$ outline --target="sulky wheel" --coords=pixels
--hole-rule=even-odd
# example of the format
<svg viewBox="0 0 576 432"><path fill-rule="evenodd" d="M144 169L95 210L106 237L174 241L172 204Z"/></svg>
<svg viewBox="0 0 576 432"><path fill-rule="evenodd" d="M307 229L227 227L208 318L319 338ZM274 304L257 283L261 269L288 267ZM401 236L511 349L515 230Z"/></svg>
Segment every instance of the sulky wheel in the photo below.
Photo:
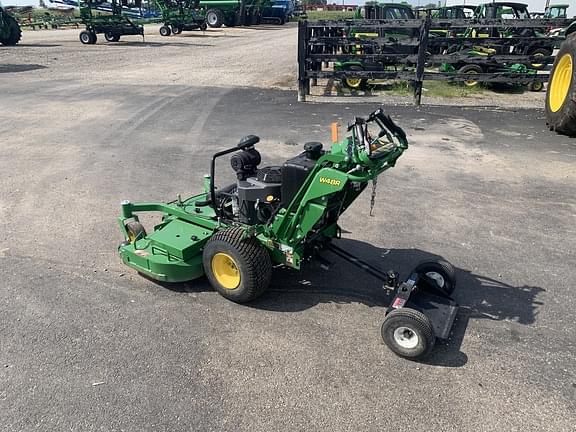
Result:
<svg viewBox="0 0 576 432"><path fill-rule="evenodd" d="M397 355L410 359L420 359L428 355L434 347L435 341L434 331L430 320L422 313L414 309L408 308L402 308L394 310L387 315L381 327L381 334L385 344Z"/></svg>
<svg viewBox="0 0 576 432"><path fill-rule="evenodd" d="M172 33L175 35L180 34L182 33L182 29L180 27L176 26L173 25L172 28Z"/></svg>
<svg viewBox="0 0 576 432"><path fill-rule="evenodd" d="M204 248L203 257L204 270L212 286L224 297L238 303L248 302L260 296L266 289L270 282L272 270L272 263L268 252L255 237L244 238L244 230L240 228L230 228L218 232L212 236Z"/></svg>
<svg viewBox="0 0 576 432"><path fill-rule="evenodd" d="M456 286L456 273L454 268L449 262L442 260L438 260L434 261L428 261L420 263L413 271L413 272L418 274L420 278L417 285L424 290L439 293L446 296L450 296L453 292Z"/></svg>
<svg viewBox="0 0 576 432"><path fill-rule="evenodd" d="M165 25L160 27L159 32L161 36L170 36L172 32L170 28L170 27L167 26Z"/></svg>
<svg viewBox="0 0 576 432"><path fill-rule="evenodd" d="M202 31L206 31L207 29L207 25L205 21L204 21L200 24L199 29Z"/></svg>
<svg viewBox="0 0 576 432"><path fill-rule="evenodd" d="M129 243L133 243L137 240L139 240L146 236L146 232L143 226L140 222L136 221L131 221L126 224L126 228L128 235L128 239Z"/></svg>

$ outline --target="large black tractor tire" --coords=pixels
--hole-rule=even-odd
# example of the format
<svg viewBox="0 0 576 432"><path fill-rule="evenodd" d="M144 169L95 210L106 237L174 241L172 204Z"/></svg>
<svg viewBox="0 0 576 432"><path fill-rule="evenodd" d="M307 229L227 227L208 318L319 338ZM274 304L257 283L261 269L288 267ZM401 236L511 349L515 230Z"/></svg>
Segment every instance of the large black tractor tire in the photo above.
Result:
<svg viewBox="0 0 576 432"><path fill-rule="evenodd" d="M7 46L12 46L17 45L21 38L21 30L16 20L11 16L6 13L0 12L3 13L5 23L9 28L9 32L7 37L3 39L0 39L0 44Z"/></svg>
<svg viewBox="0 0 576 432"><path fill-rule="evenodd" d="M211 284L223 297L238 303L248 302L262 295L270 283L272 271L272 263L268 252L255 237L244 238L244 230L240 228L231 228L216 232L207 243L203 252L203 264L204 270Z"/></svg>
<svg viewBox="0 0 576 432"><path fill-rule="evenodd" d="M442 294L448 296L450 296L454 291L456 287L456 272L454 267L449 262L442 260L435 261L428 261L420 263L413 271L418 274L420 278L417 285L424 290Z"/></svg>
<svg viewBox="0 0 576 432"><path fill-rule="evenodd" d="M552 55L552 50L551 50L547 48L539 47L540 48L536 48L529 51L529 55L534 56L543 57L547 57ZM543 62L531 63L530 66L531 68L537 70L544 70L548 66L548 62L546 61L541 61Z"/></svg>
<svg viewBox="0 0 576 432"><path fill-rule="evenodd" d="M548 84L546 99L546 114L547 122L550 128L558 133L576 137L576 33L573 33L563 42L557 55L551 72Z"/></svg>
<svg viewBox="0 0 576 432"><path fill-rule="evenodd" d="M481 66L474 64L469 64L462 67L458 70L458 73L463 74L467 74L472 75L479 74L483 73L483 70ZM462 81L463 85L467 87L474 87L478 86L481 82L471 79L470 80Z"/></svg>
<svg viewBox="0 0 576 432"><path fill-rule="evenodd" d="M381 327L381 334L385 344L396 354L402 357L415 360L425 358L432 350L435 343L435 334L430 320L422 313L416 310L409 308L402 308L391 311L386 317Z"/></svg>
<svg viewBox="0 0 576 432"><path fill-rule="evenodd" d="M223 15L221 11L217 9L211 9L206 12L206 22L209 27L214 28L219 28L224 24L224 20Z"/></svg>

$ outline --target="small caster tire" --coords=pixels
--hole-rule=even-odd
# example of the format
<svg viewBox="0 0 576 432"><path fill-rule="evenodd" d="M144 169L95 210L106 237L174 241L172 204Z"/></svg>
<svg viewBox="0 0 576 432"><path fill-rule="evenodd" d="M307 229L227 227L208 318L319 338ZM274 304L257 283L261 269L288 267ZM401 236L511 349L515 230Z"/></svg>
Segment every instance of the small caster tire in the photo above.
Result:
<svg viewBox="0 0 576 432"><path fill-rule="evenodd" d="M146 231L142 224L138 221L131 221L126 224L126 228L128 235L128 240L131 244L143 238L147 235Z"/></svg>
<svg viewBox="0 0 576 432"><path fill-rule="evenodd" d="M435 334L430 320L422 313L414 309L408 308L402 308L391 311L386 317L381 327L381 335L385 344L397 355L408 359L415 360L421 359L429 355L435 344Z"/></svg>
<svg viewBox="0 0 576 432"><path fill-rule="evenodd" d="M171 27L165 26L161 26L159 30L160 35L165 37L170 36L172 32L170 28Z"/></svg>
<svg viewBox="0 0 576 432"><path fill-rule="evenodd" d="M172 26L172 33L175 35L180 34L182 33L182 29L176 26Z"/></svg>

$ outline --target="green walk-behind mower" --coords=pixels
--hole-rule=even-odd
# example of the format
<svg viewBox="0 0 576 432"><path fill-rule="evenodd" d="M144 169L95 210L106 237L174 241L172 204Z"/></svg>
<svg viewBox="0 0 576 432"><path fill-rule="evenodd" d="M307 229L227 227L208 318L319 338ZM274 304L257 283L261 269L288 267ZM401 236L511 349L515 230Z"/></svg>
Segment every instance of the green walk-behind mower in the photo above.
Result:
<svg viewBox="0 0 576 432"><path fill-rule="evenodd" d="M381 280L393 296L381 329L384 342L398 355L413 359L423 358L431 351L437 338L447 339L457 312L457 305L450 297L455 287L455 270L446 261L432 261L419 264L403 282L395 271L384 272L354 256L334 244L332 240L341 236L338 220L371 181L375 182L380 174L393 166L408 146L405 133L379 108L366 119L358 118L347 127L347 137L340 143L337 138L337 126L333 125L333 145L327 152L319 142L309 142L304 145L304 152L278 166L258 167L261 161L260 153L254 147L260 139L252 134L242 139L237 146L216 153L212 156L210 175L205 176L204 191L195 196L166 203L139 203L123 202L119 224L125 240L119 247L119 253L124 263L146 276L161 281L174 283L192 280L206 275L212 286L224 297L238 303L248 302L263 294L270 282L274 266L283 266L298 269L313 258L327 263L320 253L327 250ZM232 153L231 165L237 176L237 182L221 188L216 188L215 165L217 158ZM148 234L138 219L139 212L160 212L163 220Z"/></svg>

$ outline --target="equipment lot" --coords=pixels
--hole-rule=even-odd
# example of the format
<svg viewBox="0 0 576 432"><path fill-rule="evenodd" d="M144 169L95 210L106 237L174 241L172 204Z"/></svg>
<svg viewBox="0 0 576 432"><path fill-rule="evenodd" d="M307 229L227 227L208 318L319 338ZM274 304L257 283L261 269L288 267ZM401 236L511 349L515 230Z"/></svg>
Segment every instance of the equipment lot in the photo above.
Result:
<svg viewBox="0 0 576 432"><path fill-rule="evenodd" d="M335 257L328 273L315 265L303 273L276 272L269 293L248 307L230 303L213 292L204 278L196 283L160 286L123 267L115 251L121 238L116 221L122 198L137 201L170 200L196 192L212 154L251 132L263 138L258 147L266 163L279 163L299 152L304 141L328 141L330 121L346 122L377 107L376 103L297 104L293 85L295 74L295 28L260 27L161 37L151 28L144 44L136 37L116 45L81 46L76 31L25 33L21 47L0 50L0 374L0 430L231 430L269 431L278 430L477 430L570 431L576 422L576 325L573 281L576 275L575 227L576 141L547 132L542 109L523 110L424 106L419 112L410 107L390 106L385 109L407 132L411 146L395 168L380 178L374 217L369 217L369 192L341 218L346 237L339 243L381 269L396 268L404 275L421 259L441 256L459 268L456 298L462 306L452 339L423 364L401 360L384 347L379 334L386 298L376 282Z"/></svg>

